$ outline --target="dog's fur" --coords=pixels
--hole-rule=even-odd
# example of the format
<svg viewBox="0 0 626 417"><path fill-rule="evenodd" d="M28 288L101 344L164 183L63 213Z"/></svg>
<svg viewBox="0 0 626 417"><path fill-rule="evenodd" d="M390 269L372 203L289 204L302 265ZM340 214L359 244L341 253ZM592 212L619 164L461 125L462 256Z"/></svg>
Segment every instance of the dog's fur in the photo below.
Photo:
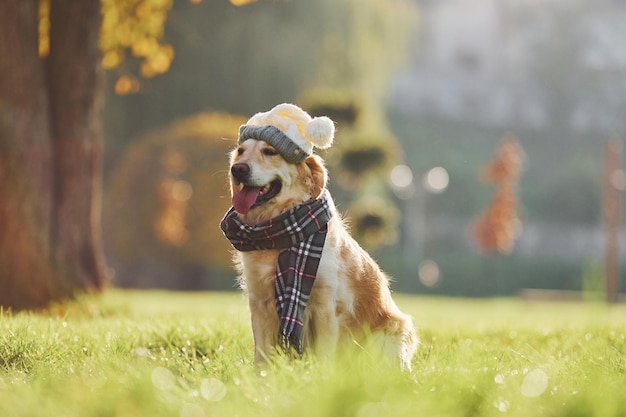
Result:
<svg viewBox="0 0 626 417"><path fill-rule="evenodd" d="M305 313L304 347L308 351L313 351L317 356L332 357L340 344L362 341L368 337L380 341L380 348L393 360L399 362L402 369L410 369L412 358L417 348L418 340L410 317L400 311L392 299L389 288L389 278L383 273L375 262L350 235L331 200L331 208L335 214L328 224L328 233L317 275ZM262 223L310 199L320 197L326 187L327 172L320 157L313 155L298 164L287 163L270 145L263 141L248 139L231 153L230 164L247 164L251 170L245 181L240 181L231 176L231 192L237 191L245 184L253 186L264 186L277 179L282 183L282 189L278 195L261 205L254 207L247 213L238 215L240 220L251 225ZM278 340L278 317L276 309L274 283L279 250L264 250L238 253L234 256L239 269L241 285L248 294L255 348L255 361L262 362L275 351Z"/></svg>

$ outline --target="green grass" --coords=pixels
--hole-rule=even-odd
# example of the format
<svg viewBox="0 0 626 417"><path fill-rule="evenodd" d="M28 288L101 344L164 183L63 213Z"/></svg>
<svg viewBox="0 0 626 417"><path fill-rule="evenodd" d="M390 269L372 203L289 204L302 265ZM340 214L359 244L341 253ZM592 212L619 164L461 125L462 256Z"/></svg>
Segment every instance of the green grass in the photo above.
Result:
<svg viewBox="0 0 626 417"><path fill-rule="evenodd" d="M342 416L369 417L428 416L626 416L626 306L605 307L597 304L545 304L503 299L475 300L397 296L400 306L415 317L422 343L410 373L402 372L365 353L345 355L332 362L279 360L263 370L252 364L253 348L246 302L241 294L142 292L112 290L99 297L56 306L45 313L1 314L0 319L0 416L178 416L182 417L223 416Z"/></svg>

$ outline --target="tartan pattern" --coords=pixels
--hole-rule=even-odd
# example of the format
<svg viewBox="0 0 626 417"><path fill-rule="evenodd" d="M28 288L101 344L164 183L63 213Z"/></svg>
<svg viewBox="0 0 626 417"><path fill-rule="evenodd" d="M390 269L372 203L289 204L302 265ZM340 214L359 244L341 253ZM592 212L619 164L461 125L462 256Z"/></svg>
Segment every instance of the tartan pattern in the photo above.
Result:
<svg viewBox="0 0 626 417"><path fill-rule="evenodd" d="M254 226L243 223L237 217L236 211L232 207L226 214L220 223L220 227L235 249L242 251L281 249L278 258L275 283L275 301L279 319L279 339L284 351L289 352L293 346L301 357L303 350L302 342L304 312L315 280L327 234L327 224L332 216L326 193L321 199L308 201L264 223Z"/></svg>

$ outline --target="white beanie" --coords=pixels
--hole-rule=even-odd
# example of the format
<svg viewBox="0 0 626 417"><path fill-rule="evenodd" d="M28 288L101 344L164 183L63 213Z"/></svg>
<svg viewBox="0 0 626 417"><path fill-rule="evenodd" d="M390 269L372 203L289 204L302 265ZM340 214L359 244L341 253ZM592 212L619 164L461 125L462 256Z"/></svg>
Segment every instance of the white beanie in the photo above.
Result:
<svg viewBox="0 0 626 417"><path fill-rule="evenodd" d="M314 147L325 149L331 146L333 141L335 128L332 120L324 116L312 118L309 114L294 104L283 103L276 106L268 112L257 113L248 120L247 124L240 127L238 143L242 143L251 138L265 141L274 147L288 162L299 163L312 154Z"/></svg>

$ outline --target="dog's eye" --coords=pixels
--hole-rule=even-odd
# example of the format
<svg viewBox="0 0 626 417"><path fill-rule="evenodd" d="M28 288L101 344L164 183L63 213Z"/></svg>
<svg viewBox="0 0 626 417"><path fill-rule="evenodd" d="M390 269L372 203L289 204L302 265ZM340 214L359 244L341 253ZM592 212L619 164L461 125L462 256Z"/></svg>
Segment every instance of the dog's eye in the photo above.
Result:
<svg viewBox="0 0 626 417"><path fill-rule="evenodd" d="M243 154L244 153L244 149L240 147L239 147L236 152L237 152L237 156L238 154L239 156Z"/></svg>
<svg viewBox="0 0 626 417"><path fill-rule="evenodd" d="M278 153L275 149L271 148L264 148L262 151L263 154L267 156L273 156L278 155Z"/></svg>

